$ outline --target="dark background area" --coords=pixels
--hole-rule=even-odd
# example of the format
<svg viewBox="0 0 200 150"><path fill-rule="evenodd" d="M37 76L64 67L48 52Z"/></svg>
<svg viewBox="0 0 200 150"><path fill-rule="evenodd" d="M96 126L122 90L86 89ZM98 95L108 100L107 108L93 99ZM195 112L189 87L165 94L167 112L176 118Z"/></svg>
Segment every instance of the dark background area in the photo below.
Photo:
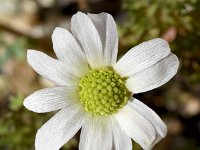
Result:
<svg viewBox="0 0 200 150"><path fill-rule="evenodd" d="M28 48L40 50L54 57L51 40L51 35L54 28L58 26L63 28L70 29L70 20L72 15L78 11L94 13L107 12L112 14L116 21L120 40L119 47L119 57L121 56L132 47L142 42L153 38L160 37L165 39L169 42L173 53L177 55L180 61L180 65L179 70L176 76L166 84L159 88L142 94L134 95L155 111L164 121L168 127L168 136L155 146L154 150L200 150L200 20L200 1L198 0L133 0L1 0L0 3L0 150L33 150L35 136L37 129L51 117L54 113L42 114L37 114L29 111L22 105L25 97L35 91L42 88L52 86L47 80L36 74L26 61L26 52ZM62 148L64 150L77 150L79 139L79 133ZM133 142L133 150L141 150L140 146Z"/></svg>

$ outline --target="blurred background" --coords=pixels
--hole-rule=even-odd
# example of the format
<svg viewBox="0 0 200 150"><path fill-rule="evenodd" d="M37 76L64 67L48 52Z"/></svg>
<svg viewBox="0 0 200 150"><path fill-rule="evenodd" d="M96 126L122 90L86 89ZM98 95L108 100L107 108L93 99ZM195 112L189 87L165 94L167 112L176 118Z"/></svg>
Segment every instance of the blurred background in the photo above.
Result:
<svg viewBox="0 0 200 150"><path fill-rule="evenodd" d="M119 47L119 57L121 56L132 47L146 40L158 37L166 39L170 44L172 51L179 57L180 63L179 72L171 81L159 88L148 92L136 95L136 96L155 111L164 120L168 127L168 136L155 146L154 150L200 150L200 19L200 0L123 0L0 0L0 150L34 150L34 140L37 129L51 117L54 113L42 114L36 114L25 109L22 104L25 97L31 93L42 88L52 86L47 80L36 74L30 66L28 66L26 59L26 52L28 48L40 50L54 57L51 40L51 35L54 28L58 26L70 29L70 20L72 15L78 11L95 13L106 12L111 13L115 19L117 23L120 40ZM79 132L77 135L61 149L63 150L77 150L79 139ZM137 144L133 142L133 149L138 150L142 149Z"/></svg>

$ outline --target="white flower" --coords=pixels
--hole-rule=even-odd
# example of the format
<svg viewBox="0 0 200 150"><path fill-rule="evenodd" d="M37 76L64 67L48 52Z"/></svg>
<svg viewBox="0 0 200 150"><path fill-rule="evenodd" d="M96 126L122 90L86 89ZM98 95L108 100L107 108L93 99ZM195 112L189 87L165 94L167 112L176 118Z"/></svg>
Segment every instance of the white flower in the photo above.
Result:
<svg viewBox="0 0 200 150"><path fill-rule="evenodd" d="M177 72L179 62L176 56L170 52L169 44L164 40L158 38L143 43L133 48L129 51L116 63L118 47L118 37L115 23L111 15L105 13L97 14L84 14L79 12L71 18L71 27L72 35L69 31L60 28L56 28L52 36L53 45L57 59L52 58L41 52L33 50L29 50L27 55L29 63L36 72L56 84L57 86L40 90L27 97L24 102L24 106L28 109L37 113L41 113L59 110L61 110L41 127L38 131L36 136L35 145L36 150L57 150L70 140L78 131L81 127L79 150L132 150L132 146L131 139L140 144L143 149L150 149L159 141L166 136L167 131L167 127L155 112L140 101L132 97L133 94L139 93L151 90L164 84L172 78Z"/></svg>

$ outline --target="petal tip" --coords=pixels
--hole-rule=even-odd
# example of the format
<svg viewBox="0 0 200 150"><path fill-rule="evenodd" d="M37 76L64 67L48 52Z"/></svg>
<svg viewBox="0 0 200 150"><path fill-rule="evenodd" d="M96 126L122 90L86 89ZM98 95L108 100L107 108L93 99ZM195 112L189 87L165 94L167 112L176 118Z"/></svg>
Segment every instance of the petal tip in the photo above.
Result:
<svg viewBox="0 0 200 150"><path fill-rule="evenodd" d="M38 113L37 111L34 111L34 106L33 106L31 101L33 100L29 97L31 96L29 96L25 98L23 102L24 107L30 111Z"/></svg>
<svg viewBox="0 0 200 150"><path fill-rule="evenodd" d="M29 62L29 59L33 57L38 51L36 50L28 49L27 52L27 58Z"/></svg>
<svg viewBox="0 0 200 150"><path fill-rule="evenodd" d="M175 54L174 56L175 58L174 59L176 63L176 67L177 71L175 72L177 72L180 65L180 63L178 58Z"/></svg>
<svg viewBox="0 0 200 150"><path fill-rule="evenodd" d="M86 15L86 14L79 11L77 11L77 13L72 16L72 18L76 16L79 16Z"/></svg>
<svg viewBox="0 0 200 150"><path fill-rule="evenodd" d="M160 136L163 138L165 138L167 134L168 130L168 129L165 123L163 123L163 132L161 133L164 133Z"/></svg>
<svg viewBox="0 0 200 150"><path fill-rule="evenodd" d="M56 27L53 32L52 35L53 36L58 33L63 31L64 29L60 27Z"/></svg>
<svg viewBox="0 0 200 150"><path fill-rule="evenodd" d="M29 111L30 109L29 102L28 101L28 97L24 99L23 104Z"/></svg>
<svg viewBox="0 0 200 150"><path fill-rule="evenodd" d="M33 52L34 54L35 50L29 49L27 51L27 56L30 56Z"/></svg>
<svg viewBox="0 0 200 150"><path fill-rule="evenodd" d="M30 66L32 66L33 61L36 56L35 56L38 51L29 49L27 51L27 60Z"/></svg>

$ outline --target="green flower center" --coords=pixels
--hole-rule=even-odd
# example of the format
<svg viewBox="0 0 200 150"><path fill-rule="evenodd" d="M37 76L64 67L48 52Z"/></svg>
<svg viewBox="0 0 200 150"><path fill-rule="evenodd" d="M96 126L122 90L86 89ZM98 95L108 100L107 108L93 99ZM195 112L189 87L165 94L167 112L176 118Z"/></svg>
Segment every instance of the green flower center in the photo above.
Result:
<svg viewBox="0 0 200 150"><path fill-rule="evenodd" d="M91 70L85 77L81 78L79 85L80 89L79 96L80 96L80 100L84 107L85 111L92 113L95 115L104 115L106 116L114 114L118 112L120 108L127 104L128 98L130 97L130 93L125 86L124 81L124 79L119 76L112 68L102 68L104 69L96 70Z"/></svg>

